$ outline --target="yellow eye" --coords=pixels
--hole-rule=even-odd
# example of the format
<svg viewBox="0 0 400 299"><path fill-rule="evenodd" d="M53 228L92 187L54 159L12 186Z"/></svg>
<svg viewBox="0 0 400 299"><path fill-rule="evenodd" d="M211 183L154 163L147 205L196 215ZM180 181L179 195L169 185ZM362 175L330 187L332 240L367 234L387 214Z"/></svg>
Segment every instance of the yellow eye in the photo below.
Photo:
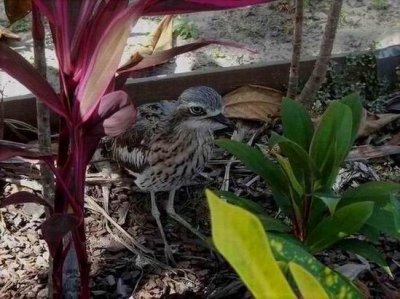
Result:
<svg viewBox="0 0 400 299"><path fill-rule="evenodd" d="M206 112L205 111L203 107L199 106L194 106L190 107L190 113L197 116L201 115L205 115Z"/></svg>

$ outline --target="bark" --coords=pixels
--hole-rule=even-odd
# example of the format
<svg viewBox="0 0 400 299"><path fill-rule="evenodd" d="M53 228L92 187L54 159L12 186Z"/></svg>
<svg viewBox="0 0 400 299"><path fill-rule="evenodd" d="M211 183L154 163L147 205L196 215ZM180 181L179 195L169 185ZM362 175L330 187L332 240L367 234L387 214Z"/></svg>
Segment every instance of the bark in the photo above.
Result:
<svg viewBox="0 0 400 299"><path fill-rule="evenodd" d="M293 42L292 40L293 47L291 63L289 77L287 93L287 97L294 99L297 94L298 90L299 70L299 66L301 54L302 42L304 6L304 0L296 0L295 5L294 27L293 38Z"/></svg>
<svg viewBox="0 0 400 299"><path fill-rule="evenodd" d="M336 32L340 16L341 8L344 0L332 0L324 33L320 48L320 52L312 73L301 93L299 99L299 101L309 106L311 105L315 96L325 79L328 66L336 34Z"/></svg>
<svg viewBox="0 0 400 299"><path fill-rule="evenodd" d="M4 95L3 90L0 90L0 140L4 139L4 113L5 115L4 106Z"/></svg>
<svg viewBox="0 0 400 299"><path fill-rule="evenodd" d="M42 76L46 78L46 71L47 69L45 53L45 32L42 17L35 5L32 5L32 32L34 52L34 64ZM36 100L38 136L38 141L40 150L47 153L51 153L51 140L50 117L50 112L48 108L38 100ZM52 204L54 203L54 178L52 172L43 161L40 168L43 196L46 201ZM48 286L49 298L53 293L53 286L52 275L49 274L48 279ZM49 259L49 273L52 273L53 263L51 256ZM49 216L49 211L45 211L48 218Z"/></svg>

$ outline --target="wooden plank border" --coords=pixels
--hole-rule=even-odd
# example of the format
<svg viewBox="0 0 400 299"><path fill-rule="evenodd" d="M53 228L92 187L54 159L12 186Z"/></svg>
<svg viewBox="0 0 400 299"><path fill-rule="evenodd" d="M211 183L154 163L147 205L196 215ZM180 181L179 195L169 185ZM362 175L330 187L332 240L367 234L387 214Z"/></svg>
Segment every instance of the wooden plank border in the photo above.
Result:
<svg viewBox="0 0 400 299"><path fill-rule="evenodd" d="M264 63L222 68L214 70L203 70L177 74L170 74L129 80L125 87L126 90L136 105L167 99L165 100L175 99L185 89L192 86L201 85L207 85L212 87L223 94L243 85L250 84L264 85L281 90L285 90L287 85L290 62L285 61L280 62ZM11 97L4 100L4 106L5 118L17 119L28 123L34 125L36 124L36 115L35 98L31 95ZM395 77L395 67L400 65L400 46L394 46L378 51L378 72L387 80L392 81ZM301 61L301 67L300 78L308 78L311 73L315 62L315 57ZM344 64L346 57L350 54L342 54L332 58L339 66ZM52 119L54 125L56 117L53 115ZM379 53L391 53L386 56Z"/></svg>

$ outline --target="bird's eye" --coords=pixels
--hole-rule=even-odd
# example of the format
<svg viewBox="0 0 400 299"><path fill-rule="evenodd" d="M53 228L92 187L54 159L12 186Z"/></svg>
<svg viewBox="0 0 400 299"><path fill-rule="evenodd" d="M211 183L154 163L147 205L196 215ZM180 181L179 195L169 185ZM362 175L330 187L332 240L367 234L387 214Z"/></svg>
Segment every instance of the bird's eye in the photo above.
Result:
<svg viewBox="0 0 400 299"><path fill-rule="evenodd" d="M191 114L196 115L204 115L205 113L205 111L203 107L197 106L194 106L190 107L190 110Z"/></svg>

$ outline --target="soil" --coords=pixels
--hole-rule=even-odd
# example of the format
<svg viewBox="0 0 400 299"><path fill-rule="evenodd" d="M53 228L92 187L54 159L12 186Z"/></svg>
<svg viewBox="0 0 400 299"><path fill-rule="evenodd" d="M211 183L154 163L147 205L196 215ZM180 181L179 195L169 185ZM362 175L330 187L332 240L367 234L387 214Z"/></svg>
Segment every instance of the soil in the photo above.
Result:
<svg viewBox="0 0 400 299"><path fill-rule="evenodd" d="M227 11L197 13L183 16L184 20L188 20L194 35L203 38L222 40L235 41L257 52L253 53L247 50L222 46L211 46L177 57L174 62L158 69L154 74L177 73L186 72L197 69L208 69L261 62L288 61L291 56L291 40L292 26L290 10L287 1L280 0L268 4ZM333 54L348 53L366 50L372 47L380 48L400 44L400 2L396 0L345 0L342 11L340 24L333 50ZM309 0L306 8L303 49L303 58L317 55L329 7L329 1L323 1ZM133 29L122 59L123 62L133 53L137 44L145 43L147 36L152 32L161 18L155 17L147 17L141 19ZM28 60L33 62L33 54L32 39L29 30L29 16L26 21L14 26L21 38L21 42L12 42L13 47ZM3 72L0 72L0 88L5 98L30 93L26 88ZM50 36L46 36L46 55L48 66L48 77L53 86L58 86L57 62ZM0 25L6 26L8 22L0 2ZM190 42L190 38L186 40L179 36L175 41L178 45ZM387 3L385 7L380 7L375 3Z"/></svg>
<svg viewBox="0 0 400 299"><path fill-rule="evenodd" d="M93 201L104 207L104 198L108 199L108 213L116 222L141 244L153 250L157 259L164 262L163 244L155 222L151 216L149 195L138 192L128 174L120 173L110 178L92 167L88 177L86 192L88 200L86 215L88 242L91 265L91 296L95 298L252 298L229 266L209 248L184 228L169 218L162 209L162 220L169 240L173 246L177 265L171 268L155 267L140 259L115 238L122 238L126 243L131 244L114 225L107 223L103 215L89 201ZM180 56L172 63L159 68L154 74L180 72L268 61L289 60L291 53L291 27L290 14L282 0L277 3L229 11L204 13L185 16L194 23L200 37L234 40L259 51L254 53L241 49L213 46ZM0 298L47 298L48 253L45 242L41 239L40 224L45 218L45 210L35 205L28 204L0 210ZM335 44L334 54L370 49L372 44L379 48L400 43L400 1L388 0L386 9L377 9L374 5L377 1L347 0L344 5L342 19ZM225 165L220 161L231 158L216 150L213 163L208 167L207 178L200 178L196 185L178 190L176 204L177 212L206 235L210 235L208 211L203 192L205 185L218 188L222 185ZM370 264L371 270L364 269L359 273L357 284L368 287L373 298L388 298L399 294L400 284L400 254L398 241L388 238L381 238L381 247L394 274L394 278L390 278L374 264ZM351 186L360 182L379 179L399 181L399 159L387 157L369 162L354 162L346 164L343 171L347 170L345 186ZM8 178L8 184L0 179L4 196L20 190L40 192L37 166L18 160L0 167L0 178ZM254 199L274 216L277 212L265 185L250 172L236 163L231 170L230 184L231 189L242 196ZM307 9L303 57L317 55L326 17L327 1L310 1ZM156 25L160 18L142 18L133 31L124 56L129 56L137 43L143 42ZM331 267L349 266L354 269L363 262L356 257L340 251L332 251L317 257ZM27 94L27 89L0 72L0 85L5 97ZM32 41L28 31L21 31L22 41L13 44L20 54L32 61ZM56 85L57 67L53 48L49 38L46 53L48 59L50 80ZM252 136L259 125L243 125L247 137ZM158 193L160 207L164 204L168 194ZM371 139L380 139L391 132L374 135ZM178 37L175 43L180 44L190 42ZM265 133L270 134L271 130L279 131L279 127L269 127ZM262 135L259 141L264 143L266 135ZM5 16L0 15L0 25ZM395 126L399 131L400 123Z"/></svg>

